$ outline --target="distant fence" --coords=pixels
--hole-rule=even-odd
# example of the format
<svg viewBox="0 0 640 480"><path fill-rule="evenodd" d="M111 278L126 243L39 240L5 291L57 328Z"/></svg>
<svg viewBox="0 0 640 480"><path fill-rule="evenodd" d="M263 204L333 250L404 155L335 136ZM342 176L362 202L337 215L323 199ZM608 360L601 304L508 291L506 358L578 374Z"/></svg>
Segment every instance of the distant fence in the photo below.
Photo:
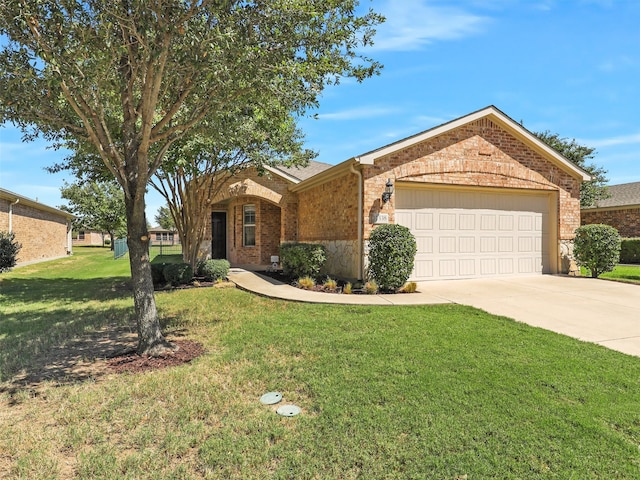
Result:
<svg viewBox="0 0 640 480"><path fill-rule="evenodd" d="M122 257L127 254L128 250L128 246L127 243L126 238L119 238L114 240L114 259L118 259Z"/></svg>
<svg viewBox="0 0 640 480"><path fill-rule="evenodd" d="M150 246L149 251L151 259L159 255L178 255L182 254L182 245L168 242L164 244L161 240L160 242L154 242L154 244ZM126 239L116 239L114 243L114 259L118 259L124 256L128 253L128 247Z"/></svg>

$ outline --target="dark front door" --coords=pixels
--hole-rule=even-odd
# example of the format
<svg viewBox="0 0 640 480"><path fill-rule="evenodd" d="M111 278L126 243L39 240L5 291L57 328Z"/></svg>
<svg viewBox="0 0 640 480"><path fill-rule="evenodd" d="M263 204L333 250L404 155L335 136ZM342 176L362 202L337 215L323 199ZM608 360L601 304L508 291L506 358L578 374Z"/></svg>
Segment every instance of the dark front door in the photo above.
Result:
<svg viewBox="0 0 640 480"><path fill-rule="evenodd" d="M212 212L212 259L222 259L226 258L226 212Z"/></svg>

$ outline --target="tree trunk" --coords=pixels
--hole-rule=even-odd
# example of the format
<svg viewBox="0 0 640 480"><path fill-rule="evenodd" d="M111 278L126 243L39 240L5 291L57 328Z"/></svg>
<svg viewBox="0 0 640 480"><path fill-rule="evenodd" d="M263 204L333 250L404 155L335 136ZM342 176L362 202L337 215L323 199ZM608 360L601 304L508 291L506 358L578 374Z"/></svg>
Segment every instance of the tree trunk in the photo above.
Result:
<svg viewBox="0 0 640 480"><path fill-rule="evenodd" d="M161 333L154 294L149 255L149 235L146 223L144 195L136 199L126 199L128 236L127 241L129 252L135 311L136 315L138 338L137 353L143 355L159 356L168 353L176 347L169 343Z"/></svg>

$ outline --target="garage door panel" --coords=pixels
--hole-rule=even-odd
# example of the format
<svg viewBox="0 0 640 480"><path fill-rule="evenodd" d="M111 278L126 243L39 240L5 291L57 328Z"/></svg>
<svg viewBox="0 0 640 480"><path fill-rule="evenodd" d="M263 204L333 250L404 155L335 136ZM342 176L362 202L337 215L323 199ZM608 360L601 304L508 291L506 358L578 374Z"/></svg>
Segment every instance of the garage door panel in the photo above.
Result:
<svg viewBox="0 0 640 480"><path fill-rule="evenodd" d="M467 192L412 190L398 188L396 192L397 197L396 222L410 228L416 238L418 250L412 280L424 280L446 278L469 278L498 275L539 274L550 270L549 198L545 196L524 195L486 194Z"/></svg>

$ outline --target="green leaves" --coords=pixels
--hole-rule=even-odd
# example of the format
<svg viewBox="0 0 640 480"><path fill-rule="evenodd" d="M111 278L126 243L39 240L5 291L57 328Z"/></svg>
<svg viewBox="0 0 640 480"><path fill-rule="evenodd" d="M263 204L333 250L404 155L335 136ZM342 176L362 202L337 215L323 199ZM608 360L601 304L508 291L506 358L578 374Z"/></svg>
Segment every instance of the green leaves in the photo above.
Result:
<svg viewBox="0 0 640 480"><path fill-rule="evenodd" d="M576 235L574 243L574 254L578 264L589 269L593 278L598 278L602 273L611 272L619 260L621 248L621 240L620 236L615 228L608 225L600 224L593 224L589 225L584 225L576 229Z"/></svg>
<svg viewBox="0 0 640 480"><path fill-rule="evenodd" d="M570 161L587 172L592 176L592 180L582 183L580 192L581 196L580 198L581 208L595 206L598 200L609 198L609 194L606 187L608 180L606 176L607 171L602 167L586 162L594 158L595 154L595 148L586 147L578 144L575 139L570 140L559 136L548 131L535 133L537 137L561 154Z"/></svg>

